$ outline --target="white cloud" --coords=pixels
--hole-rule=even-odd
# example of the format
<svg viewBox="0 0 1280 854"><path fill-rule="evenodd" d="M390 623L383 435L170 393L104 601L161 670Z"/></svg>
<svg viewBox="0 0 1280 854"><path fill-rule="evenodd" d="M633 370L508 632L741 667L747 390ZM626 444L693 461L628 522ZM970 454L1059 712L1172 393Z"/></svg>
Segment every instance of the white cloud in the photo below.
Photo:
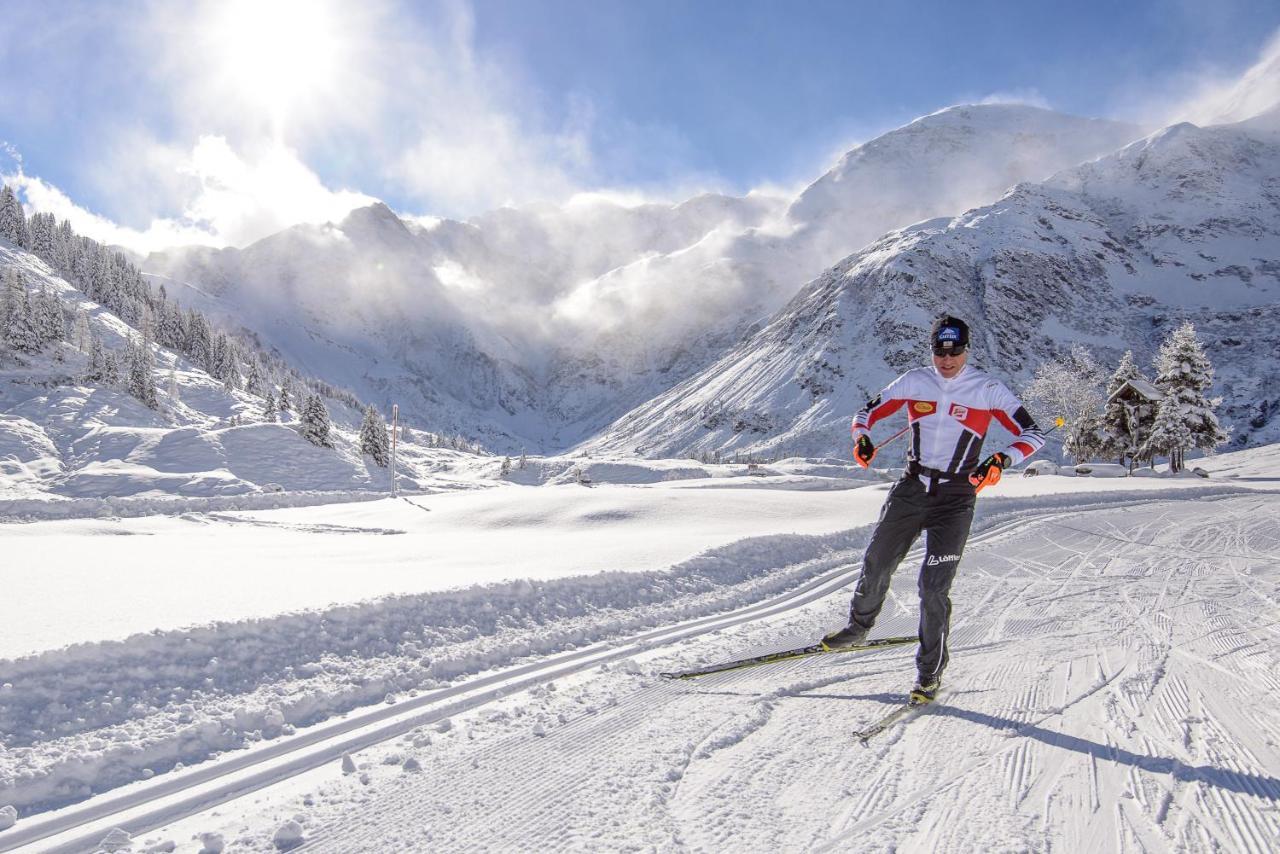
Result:
<svg viewBox="0 0 1280 854"><path fill-rule="evenodd" d="M1280 30L1278 30L1263 48L1257 61L1242 75L1231 77L1209 74L1194 86L1192 95L1169 111L1165 123L1170 124L1177 121L1188 121L1200 125L1231 123L1248 119L1280 104Z"/></svg>
<svg viewBox="0 0 1280 854"><path fill-rule="evenodd" d="M292 150L278 143L267 143L247 157L234 151L223 137L205 135L196 145L185 169L199 181L200 191L185 210L185 218L208 227L214 233L233 245L243 245L297 223L320 223L339 220L354 208L370 204L376 200L359 192L328 189Z"/></svg>
<svg viewBox="0 0 1280 854"><path fill-rule="evenodd" d="M352 209L376 200L359 192L330 190L289 148L271 142L248 154L236 153L222 136L203 136L186 156L172 162L172 152L154 150L154 160L173 163L172 168L193 186L180 217L156 217L144 228L127 228L76 204L63 191L38 178L18 173L5 179L21 189L24 201L35 210L53 213L60 219L68 219L76 231L106 243L120 245L141 253L179 245L242 246L298 223L320 223L342 219Z"/></svg>
<svg viewBox="0 0 1280 854"><path fill-rule="evenodd" d="M1044 109L1052 109L1050 102L1041 92L1034 88L1019 88L989 93L976 101L976 103L986 105L1005 104L1024 105L1038 107Z"/></svg>

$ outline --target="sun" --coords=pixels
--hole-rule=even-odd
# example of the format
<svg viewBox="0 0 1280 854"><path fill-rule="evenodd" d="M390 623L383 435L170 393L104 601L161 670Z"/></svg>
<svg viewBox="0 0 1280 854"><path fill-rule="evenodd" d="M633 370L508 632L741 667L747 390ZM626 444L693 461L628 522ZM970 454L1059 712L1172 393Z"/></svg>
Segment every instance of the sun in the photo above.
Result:
<svg viewBox="0 0 1280 854"><path fill-rule="evenodd" d="M313 108L339 87L346 44L334 5L314 0L224 0L209 7L205 36L211 69L226 96L240 99L243 104L266 110L271 119L282 123L290 116Z"/></svg>

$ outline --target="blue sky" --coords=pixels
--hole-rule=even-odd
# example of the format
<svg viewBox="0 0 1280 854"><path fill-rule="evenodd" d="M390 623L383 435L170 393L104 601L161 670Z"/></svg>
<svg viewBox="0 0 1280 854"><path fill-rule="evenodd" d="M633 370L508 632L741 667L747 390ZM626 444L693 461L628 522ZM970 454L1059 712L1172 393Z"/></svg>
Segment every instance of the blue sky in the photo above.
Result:
<svg viewBox="0 0 1280 854"><path fill-rule="evenodd" d="M704 188L739 193L762 187L791 189L820 175L849 146L947 105L985 100L1021 100L1063 111L1159 124L1199 89L1239 78L1268 49L1280 24L1280 3L1251 0L1208 3L764 2L757 0L483 0L415 3L278 0L71 2L52 4L7 0L0 26L0 139L20 156L28 202L80 217L82 230L125 228L115 239L140 245L175 240L241 244L292 222L338 215L375 196L402 212L465 217L504 203L557 202L583 192L676 200ZM0 161L0 171L13 177L18 167L12 155Z"/></svg>

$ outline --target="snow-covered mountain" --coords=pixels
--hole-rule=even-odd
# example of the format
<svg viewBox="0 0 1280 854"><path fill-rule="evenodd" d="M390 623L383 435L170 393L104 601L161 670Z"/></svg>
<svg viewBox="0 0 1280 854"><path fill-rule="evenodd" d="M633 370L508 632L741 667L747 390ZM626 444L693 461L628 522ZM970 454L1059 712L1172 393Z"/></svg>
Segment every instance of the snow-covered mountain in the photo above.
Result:
<svg viewBox="0 0 1280 854"><path fill-rule="evenodd" d="M926 360L923 338L931 317L944 310L969 319L976 328L972 359L1016 386L1028 378L1038 362L1075 342L1087 343L1108 359L1129 346L1148 358L1167 331L1183 319L1194 321L1218 370L1217 392L1224 396L1225 421L1238 439L1254 443L1280 440L1280 422L1274 418L1280 383L1272 369L1280 337L1280 114L1274 110L1248 122L1200 128L1186 123L1167 128L1098 160L1066 170L1043 182L1020 184L993 204L895 231L836 265L808 284L766 327L702 372L632 411L583 448L592 452L636 451L659 456L714 449L776 449L831 455L845 450L848 417L896 373Z"/></svg>
<svg viewBox="0 0 1280 854"><path fill-rule="evenodd" d="M381 204L355 211L340 224L295 227L240 250L187 249L149 257L143 266L181 300L252 330L294 363L377 404L398 403L415 425L476 436L495 448L556 450L588 438L616 418L710 364L785 304L803 282L887 230L987 201L1019 181L1034 180L1116 148L1140 135L1133 126L1067 116L1021 105L956 107L925 117L856 148L795 198L702 195L677 205L630 205L593 197L561 207L505 208L467 221L401 219Z"/></svg>

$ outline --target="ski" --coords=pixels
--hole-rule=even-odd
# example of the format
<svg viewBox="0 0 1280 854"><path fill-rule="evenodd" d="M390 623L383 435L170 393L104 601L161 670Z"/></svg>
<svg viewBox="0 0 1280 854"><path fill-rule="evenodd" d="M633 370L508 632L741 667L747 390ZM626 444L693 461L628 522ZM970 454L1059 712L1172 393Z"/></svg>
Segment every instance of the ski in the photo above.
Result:
<svg viewBox="0 0 1280 854"><path fill-rule="evenodd" d="M901 720L924 710L937 703L942 693L940 690L938 695L932 702L917 703L907 702L887 714L866 729L855 731L852 735L864 746L868 746L871 739L885 731Z"/></svg>
<svg viewBox="0 0 1280 854"><path fill-rule="evenodd" d="M871 649L917 643L918 636L897 636L870 640L850 647L830 648L821 642L809 646L776 652L707 666L684 671L659 673L661 677L667 679L686 679L792 659L817 655L864 651Z"/></svg>

